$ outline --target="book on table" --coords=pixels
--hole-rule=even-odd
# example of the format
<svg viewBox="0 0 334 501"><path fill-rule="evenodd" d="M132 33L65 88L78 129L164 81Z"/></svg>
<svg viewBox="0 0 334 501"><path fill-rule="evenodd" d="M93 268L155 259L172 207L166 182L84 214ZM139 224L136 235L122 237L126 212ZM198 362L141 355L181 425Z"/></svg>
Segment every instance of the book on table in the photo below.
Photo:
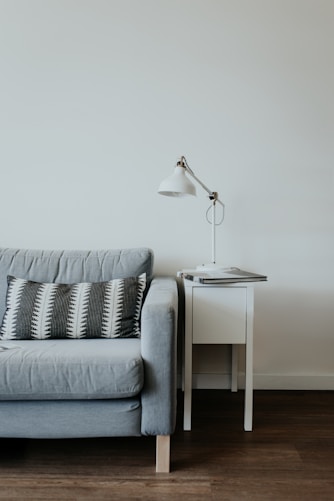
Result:
<svg viewBox="0 0 334 501"><path fill-rule="evenodd" d="M267 281L267 276L239 269L239 268L234 267L226 269L210 271L184 270L181 272L181 276L185 279L204 284L220 284L229 283L248 282L252 282Z"/></svg>

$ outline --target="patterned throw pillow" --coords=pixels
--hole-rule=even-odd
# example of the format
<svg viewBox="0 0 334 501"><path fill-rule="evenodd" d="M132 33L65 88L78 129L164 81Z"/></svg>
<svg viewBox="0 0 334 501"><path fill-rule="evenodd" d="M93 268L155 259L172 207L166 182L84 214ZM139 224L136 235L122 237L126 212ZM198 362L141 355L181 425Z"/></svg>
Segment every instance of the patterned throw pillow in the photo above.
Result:
<svg viewBox="0 0 334 501"><path fill-rule="evenodd" d="M137 277L133 277L97 283L58 284L54 283L39 283L9 276L6 303L6 309L0 331L0 339L6 340L71 338L101 338L140 337L140 325L139 321L144 291L146 286L146 273Z"/></svg>

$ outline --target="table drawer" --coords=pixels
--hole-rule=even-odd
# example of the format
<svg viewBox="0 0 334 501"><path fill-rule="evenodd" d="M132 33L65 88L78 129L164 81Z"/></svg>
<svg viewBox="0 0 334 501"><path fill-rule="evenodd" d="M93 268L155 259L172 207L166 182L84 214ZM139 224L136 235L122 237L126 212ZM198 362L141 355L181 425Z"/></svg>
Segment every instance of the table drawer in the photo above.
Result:
<svg viewBox="0 0 334 501"><path fill-rule="evenodd" d="M246 343L246 323L247 301L247 291L246 287L193 287L192 291L193 309L193 344L241 344Z"/></svg>

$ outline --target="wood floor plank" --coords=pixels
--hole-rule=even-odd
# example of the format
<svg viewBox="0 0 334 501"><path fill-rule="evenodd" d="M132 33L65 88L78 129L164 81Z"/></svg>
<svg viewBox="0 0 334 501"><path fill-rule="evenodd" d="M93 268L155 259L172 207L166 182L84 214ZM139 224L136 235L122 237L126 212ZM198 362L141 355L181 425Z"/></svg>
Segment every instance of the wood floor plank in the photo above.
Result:
<svg viewBox="0 0 334 501"><path fill-rule="evenodd" d="M193 425L191 433L182 431L182 395L179 396L177 428L171 440L171 474L155 474L155 437L81 439L71 440L30 440L0 439L0 499L8 501L55 501L144 500L195 501L199 500L262 501L314 501L327 501L334 499L334 391L254 391L254 432L243 432L243 392L234 393L215 390L195 390L193 397Z"/></svg>

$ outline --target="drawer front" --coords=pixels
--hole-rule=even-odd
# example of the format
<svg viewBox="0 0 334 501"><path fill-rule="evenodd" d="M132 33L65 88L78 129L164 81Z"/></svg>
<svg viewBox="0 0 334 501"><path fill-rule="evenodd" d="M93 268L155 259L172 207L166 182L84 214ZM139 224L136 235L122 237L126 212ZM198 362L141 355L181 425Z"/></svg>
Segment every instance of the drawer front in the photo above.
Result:
<svg viewBox="0 0 334 501"><path fill-rule="evenodd" d="M247 292L245 287L193 287L193 344L242 344L246 342L246 322L247 300Z"/></svg>

